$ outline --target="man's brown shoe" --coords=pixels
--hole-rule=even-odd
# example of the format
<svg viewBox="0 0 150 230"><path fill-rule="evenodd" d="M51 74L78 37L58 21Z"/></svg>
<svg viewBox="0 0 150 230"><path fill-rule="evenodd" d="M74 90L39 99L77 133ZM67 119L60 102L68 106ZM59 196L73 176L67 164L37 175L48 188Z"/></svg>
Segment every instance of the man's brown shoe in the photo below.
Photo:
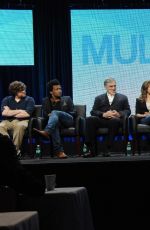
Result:
<svg viewBox="0 0 150 230"><path fill-rule="evenodd" d="M43 130L39 130L35 128L33 128L33 130L40 134L42 136L48 139L50 138L49 135L49 133Z"/></svg>
<svg viewBox="0 0 150 230"><path fill-rule="evenodd" d="M68 156L63 152L59 152L55 154L57 155L56 156L60 159L66 159Z"/></svg>

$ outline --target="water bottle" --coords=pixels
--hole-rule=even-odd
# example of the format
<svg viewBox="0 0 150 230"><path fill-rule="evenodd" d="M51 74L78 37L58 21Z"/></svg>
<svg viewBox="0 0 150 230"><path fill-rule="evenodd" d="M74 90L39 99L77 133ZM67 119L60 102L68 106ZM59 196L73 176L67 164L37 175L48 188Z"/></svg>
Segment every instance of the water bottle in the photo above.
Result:
<svg viewBox="0 0 150 230"><path fill-rule="evenodd" d="M132 152L131 147L131 143L129 142L128 141L126 150L127 156L131 155Z"/></svg>
<svg viewBox="0 0 150 230"><path fill-rule="evenodd" d="M82 153L87 153L87 149L88 151L86 144L84 144L83 147L82 151L84 152Z"/></svg>
<svg viewBox="0 0 150 230"><path fill-rule="evenodd" d="M41 155L41 148L39 144L36 146L36 150L35 157L38 159L40 159Z"/></svg>

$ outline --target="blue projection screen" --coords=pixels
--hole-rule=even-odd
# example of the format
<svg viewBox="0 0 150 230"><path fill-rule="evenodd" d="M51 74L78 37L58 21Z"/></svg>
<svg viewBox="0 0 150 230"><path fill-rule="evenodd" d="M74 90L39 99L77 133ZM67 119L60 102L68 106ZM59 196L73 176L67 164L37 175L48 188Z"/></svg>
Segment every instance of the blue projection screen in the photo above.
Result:
<svg viewBox="0 0 150 230"><path fill-rule="evenodd" d="M32 10L0 10L0 65L3 66L10 65L34 65L34 55L33 34L33 25Z"/></svg>
<svg viewBox="0 0 150 230"><path fill-rule="evenodd" d="M93 105L95 97L96 96L105 92L103 83L106 78L112 77L116 79L117 83L117 91L128 96L129 102L131 107L132 113L135 113L135 103L136 97L139 97L142 83L146 80L150 80L150 9L122 9L104 10L98 9L100 10L71 10L71 21L72 43L72 58L73 90L73 99L76 104L87 104L87 115L89 115Z"/></svg>

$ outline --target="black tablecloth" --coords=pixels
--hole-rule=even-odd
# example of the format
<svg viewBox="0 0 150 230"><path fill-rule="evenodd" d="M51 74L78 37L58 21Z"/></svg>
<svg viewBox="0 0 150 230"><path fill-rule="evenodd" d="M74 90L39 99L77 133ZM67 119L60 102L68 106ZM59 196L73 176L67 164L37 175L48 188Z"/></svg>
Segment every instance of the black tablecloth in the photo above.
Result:
<svg viewBox="0 0 150 230"><path fill-rule="evenodd" d="M21 207L24 208L26 204L28 209L30 208L31 210L31 206L34 210L36 205L39 213L40 229L43 230L94 230L92 218L87 191L85 187L73 187L69 188L65 187L67 188L55 188L55 190L47 192L45 192L45 194L38 202L35 200L30 201L30 206L28 201L27 203L22 197L21 201L22 205L24 201L24 205Z"/></svg>
<svg viewBox="0 0 150 230"><path fill-rule="evenodd" d="M38 213L34 211L28 211L24 212L8 212L0 213L0 230L39 230L39 226Z"/></svg>

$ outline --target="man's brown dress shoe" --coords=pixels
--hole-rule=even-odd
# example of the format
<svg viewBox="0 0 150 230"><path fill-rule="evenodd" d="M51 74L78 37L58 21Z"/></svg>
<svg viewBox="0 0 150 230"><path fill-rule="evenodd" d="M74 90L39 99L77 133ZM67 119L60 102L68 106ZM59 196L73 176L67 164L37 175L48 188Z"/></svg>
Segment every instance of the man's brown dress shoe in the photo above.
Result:
<svg viewBox="0 0 150 230"><path fill-rule="evenodd" d="M66 159L68 156L63 152L59 152L55 154L57 155L56 156L60 159Z"/></svg>
<svg viewBox="0 0 150 230"><path fill-rule="evenodd" d="M49 135L49 133L43 130L39 130L35 128L33 128L33 130L40 134L42 136L48 139L50 138Z"/></svg>

